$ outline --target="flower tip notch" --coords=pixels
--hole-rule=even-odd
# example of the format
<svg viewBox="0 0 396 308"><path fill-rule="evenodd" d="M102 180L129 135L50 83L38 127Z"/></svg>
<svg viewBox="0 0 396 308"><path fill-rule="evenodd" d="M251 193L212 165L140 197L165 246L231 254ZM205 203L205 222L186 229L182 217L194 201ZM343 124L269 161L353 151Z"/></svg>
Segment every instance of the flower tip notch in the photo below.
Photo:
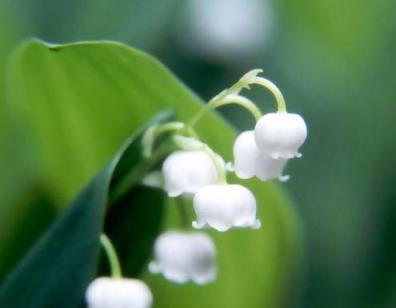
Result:
<svg viewBox="0 0 396 308"><path fill-rule="evenodd" d="M217 279L217 270L215 267L210 273L210 271L206 274L201 276L199 275L196 276L193 281L198 285L202 286L212 282Z"/></svg>
<svg viewBox="0 0 396 308"><path fill-rule="evenodd" d="M227 172L235 172L235 166L233 162L228 162L225 164L225 168Z"/></svg>
<svg viewBox="0 0 396 308"><path fill-rule="evenodd" d="M255 229L256 230L261 228L262 227L262 223L261 223L260 219L257 219L255 223L252 227L252 229Z"/></svg>
<svg viewBox="0 0 396 308"><path fill-rule="evenodd" d="M195 220L192 222L192 226L193 228L198 230L203 229L207 227L207 224L205 223L199 223L199 222Z"/></svg>
<svg viewBox="0 0 396 308"><path fill-rule="evenodd" d="M278 178L280 182L288 182L291 178L291 176L289 175L283 175Z"/></svg>

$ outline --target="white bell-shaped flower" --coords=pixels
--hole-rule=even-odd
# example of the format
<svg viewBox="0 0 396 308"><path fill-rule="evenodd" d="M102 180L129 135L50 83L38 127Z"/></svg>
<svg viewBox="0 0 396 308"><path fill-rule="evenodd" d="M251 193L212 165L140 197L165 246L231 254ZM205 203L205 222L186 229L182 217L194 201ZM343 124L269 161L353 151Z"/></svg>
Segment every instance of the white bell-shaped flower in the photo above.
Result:
<svg viewBox="0 0 396 308"><path fill-rule="evenodd" d="M86 301L89 308L147 308L151 307L153 299L151 292L145 283L136 279L121 279L100 277L94 280L89 286L86 292Z"/></svg>
<svg viewBox="0 0 396 308"><path fill-rule="evenodd" d="M260 155L256 163L256 175L260 180L265 181L273 179L277 179L284 182L289 179L289 175L283 175L283 172L286 166L288 159L281 158L275 159L269 157L264 154Z"/></svg>
<svg viewBox="0 0 396 308"><path fill-rule="evenodd" d="M193 200L193 203L197 218L197 220L193 222L193 227L199 229L209 226L219 231L223 232L228 230L233 227L246 227L259 228L261 225L260 221L256 218L256 199L250 190L243 186L235 184L230 185L222 184L210 185L203 188L196 193Z"/></svg>
<svg viewBox="0 0 396 308"><path fill-rule="evenodd" d="M169 231L157 237L154 247L154 252L155 260L149 264L149 268L152 273L161 273L169 280L178 283L184 283L190 280L198 284L205 284L213 281L216 277L217 272L215 264L216 249L212 240L207 234L200 232L191 232Z"/></svg>
<svg viewBox="0 0 396 308"><path fill-rule="evenodd" d="M255 140L254 131L245 131L240 134L235 141L233 149L234 155L234 169L237 176L242 179L247 179L256 176L261 180L279 179L283 181L288 179L288 177L281 175L287 163L287 159L280 158L274 159L270 157L265 153L261 153L258 148Z"/></svg>
<svg viewBox="0 0 396 308"><path fill-rule="evenodd" d="M234 143L233 149L234 159L234 170L237 176L242 179L248 179L254 177L256 174L256 162L258 158L258 151L254 135L254 131L245 131L239 135Z"/></svg>
<svg viewBox="0 0 396 308"><path fill-rule="evenodd" d="M274 159L283 158L288 159L301 156L298 150L305 141L307 134L307 128L305 122L301 116L297 114L282 112L276 113L269 113L263 116L257 123L255 129L255 139L260 152Z"/></svg>
<svg viewBox="0 0 396 308"><path fill-rule="evenodd" d="M163 164L162 169L164 180L164 187L170 197L175 197L184 193L191 194L195 193L204 186L216 183L218 180L218 176L215 165L206 152L202 151L176 151L167 157Z"/></svg>

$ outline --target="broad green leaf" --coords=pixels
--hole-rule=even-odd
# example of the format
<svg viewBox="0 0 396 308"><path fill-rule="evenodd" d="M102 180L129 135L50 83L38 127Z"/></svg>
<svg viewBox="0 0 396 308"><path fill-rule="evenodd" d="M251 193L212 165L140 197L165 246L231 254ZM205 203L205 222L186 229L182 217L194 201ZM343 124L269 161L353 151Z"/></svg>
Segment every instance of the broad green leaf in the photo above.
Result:
<svg viewBox="0 0 396 308"><path fill-rule="evenodd" d="M164 210L163 203L163 194L155 190L146 188L140 186L131 191L123 198L109 209L104 230L110 236L118 254L122 266L123 274L129 276L135 276L141 273L144 265L150 256L155 238L159 232L163 219ZM102 273L108 272L108 267L107 260L104 260L102 267Z"/></svg>
<svg viewBox="0 0 396 308"><path fill-rule="evenodd" d="M165 109L176 108L178 120L187 120L202 108L201 100L179 82L168 70L153 58L139 51L118 43L106 42L87 42L64 45L51 45L36 41L24 43L15 56L15 62L10 90L14 95L15 112L19 115L21 122L25 123L40 159L41 176L56 193L60 201L67 199L104 164L129 134L155 114ZM299 267L302 245L299 226L292 205L280 188L274 184L255 181L243 181L242 183L252 189L258 200L258 211L264 226L260 231L238 230L223 234L213 233L218 248L219 278L215 283L204 287L172 285L160 277L145 276L155 293L156 307L262 307L281 307L292 295L291 287L296 287L295 275ZM232 144L236 134L232 127L217 115L211 112L195 127L202 138L227 159L231 160ZM177 227L175 208L171 203L166 209L168 217L168 226Z"/></svg>
<svg viewBox="0 0 396 308"><path fill-rule="evenodd" d="M52 200L48 199L48 195L42 187L38 186L32 186L30 191L24 191L25 187L24 183L20 192L21 196L12 203L6 204L1 208L1 227L0 256L0 283L9 270L15 266L21 258L33 245L33 240L41 235L41 233L46 230L57 215L56 209L53 204Z"/></svg>
<svg viewBox="0 0 396 308"><path fill-rule="evenodd" d="M0 307L78 307L83 301L85 290L90 281L94 280L99 252L99 237L102 232L107 205L111 200L110 190L116 183L121 181L120 175L126 174L119 167L125 168L126 161L130 171L138 168L135 161L131 160L130 156L137 152L141 153L141 145L140 133L133 136L104 169L81 191L64 212L41 238L19 265L6 279L0 290ZM131 232L132 242L141 252L147 251L145 256L128 260L128 254L122 254L126 261L133 264L135 270L141 269L145 262L150 251L149 247L156 236L161 219L163 195L160 191L147 188L134 188L120 200L127 204L133 209L131 216L127 208L120 209L124 216L108 215L112 218L107 222L108 228L112 231L111 224L122 230ZM153 208L140 202L143 195L150 195L150 199L156 207L157 219L151 219ZM137 230L127 226L148 226ZM115 207L119 206L119 202L109 205ZM155 120L162 120L163 116Z"/></svg>
<svg viewBox="0 0 396 308"><path fill-rule="evenodd" d="M55 210L46 194L46 190L35 175L32 165L34 158L30 153L26 143L27 139L18 122L12 119L7 108L10 103L7 99L5 91L5 72L10 51L19 34L17 23L5 2L0 0L0 164L1 168L0 183L0 282L8 270L17 262L19 258L31 245L31 239L35 237L45 229L54 217ZM43 213L33 220L31 216L34 209L38 209ZM9 243L13 243L11 248Z"/></svg>

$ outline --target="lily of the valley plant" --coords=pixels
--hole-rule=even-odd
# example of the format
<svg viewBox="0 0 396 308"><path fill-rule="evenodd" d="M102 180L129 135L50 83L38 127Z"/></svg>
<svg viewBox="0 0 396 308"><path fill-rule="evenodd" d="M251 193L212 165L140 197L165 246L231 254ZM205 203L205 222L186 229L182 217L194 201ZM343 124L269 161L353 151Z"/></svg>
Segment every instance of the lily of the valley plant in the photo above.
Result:
<svg viewBox="0 0 396 308"><path fill-rule="evenodd" d="M162 165L160 180L154 181L153 173L146 176L148 184L160 185L170 198L179 198L181 202L190 197L197 218L189 223L195 229L213 228L221 233L233 228L261 228L260 220L256 218L257 204L254 194L245 186L229 183L227 179L227 172L235 172L236 176L242 179L256 177L263 181L275 179L285 181L290 177L283 174L288 161L303 156L298 152L307 137L307 127L301 115L287 112L283 96L278 88L270 81L257 75L263 71L257 69L249 72L233 85L216 96L187 122L171 122L153 125L144 134L142 140L142 156L148 159L161 149L155 146L159 138L168 138L172 144L172 151L165 159ZM154 246L154 259L149 265L149 269L152 273L161 274L167 279L176 283L185 283L189 281L202 285L215 280L217 271L215 263L216 252L215 245L209 236L201 231L188 231L184 226L177 230L166 231L158 237ZM149 288L140 280L122 278L120 265L115 251L108 238L102 234L101 241L106 251L112 270L112 278L98 278L91 283L86 292L86 300L89 307L97 308L118 307L144 308L151 307L153 300ZM250 130L241 133L236 139L233 148L234 162L227 162L199 137L193 126L210 111L227 104L236 104L248 110L256 120L256 125ZM260 85L271 91L276 98L277 112L263 115L254 102L239 93L244 89L249 89L253 85ZM188 205L182 203L180 209L181 217L186 217L183 207Z"/></svg>

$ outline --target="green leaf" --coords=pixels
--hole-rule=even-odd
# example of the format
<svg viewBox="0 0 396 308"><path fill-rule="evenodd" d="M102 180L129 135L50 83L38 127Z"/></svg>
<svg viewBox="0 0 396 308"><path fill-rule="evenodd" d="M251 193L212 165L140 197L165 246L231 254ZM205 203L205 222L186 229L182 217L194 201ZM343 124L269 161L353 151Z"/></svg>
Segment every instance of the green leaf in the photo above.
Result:
<svg viewBox="0 0 396 308"><path fill-rule="evenodd" d="M35 40L24 44L16 54L10 91L14 96L15 112L26 125L40 160L41 177L45 179L60 200L67 199L98 170L129 134L155 114L165 109L176 108L179 119L185 121L202 108L201 100L185 87L159 62L142 52L118 43L108 42L87 42L63 45L50 45ZM300 226L290 201L277 185L255 181L242 181L231 179L251 188L258 199L258 212L264 226L260 231L238 230L223 234L213 233L218 248L219 278L215 283L201 288L191 285L181 286L170 284L158 276L145 275L155 294L156 307L216 307L220 306L232 308L247 307L280 307L294 295L291 288L299 285L294 281L301 262L302 243ZM231 150L236 134L232 127L216 114L210 113L195 127L202 139L228 160L231 160ZM175 208L171 203L166 209L168 217L167 226L177 227ZM116 231L127 237L126 231ZM137 270L131 265L131 274ZM130 247L132 256L134 247Z"/></svg>
<svg viewBox="0 0 396 308"><path fill-rule="evenodd" d="M6 275L10 268L14 267L25 253L34 245L33 240L37 238L46 230L57 215L57 213L52 200L48 199L48 195L43 187L38 186L32 186L29 191L21 191L21 196L14 203L2 205L1 216L1 226L0 257L0 277L2 278ZM19 188L24 188L23 185L18 185Z"/></svg>
<svg viewBox="0 0 396 308"><path fill-rule="evenodd" d="M106 209L109 200L111 184L121 181L119 177L123 172L118 169L121 165L125 169L125 161L129 163L129 171L138 168L135 161L131 161L129 156L133 153L141 153L141 129L138 134L134 135L122 149L116 154L112 160L79 194L45 234L41 238L16 269L5 281L0 290L0 307L77 307L82 302L87 285L95 276L99 251L99 237L102 232ZM135 226L150 225L150 228L130 229L131 234L134 239L131 244L135 244L139 248L150 245L156 236L161 218L163 199L163 195L161 191L145 188L137 189L138 193L133 190L121 200L130 202L129 206L134 208L133 215L129 215L128 210L122 209L123 214L127 213L126 217L115 217L111 215L107 225L112 224L120 228L130 225ZM151 218L153 209L140 202L143 193L151 195L151 201L155 202L157 217L153 222ZM137 270L141 269L148 257L144 256L138 260L132 259ZM157 118L152 123L165 119L169 119L169 114L164 114Z"/></svg>
<svg viewBox="0 0 396 308"><path fill-rule="evenodd" d="M5 92L5 71L8 63L10 51L18 36L18 28L11 12L13 10L6 6L5 1L0 1L0 163L2 167L0 181L0 282L9 269L13 267L21 257L32 244L32 239L45 230L55 215L55 210L45 188L36 176L32 166L33 157L30 153L26 142L28 138L20 128L20 123L13 120L8 111L9 104ZM42 214L32 220L31 215L37 208ZM13 243L11 248L9 243Z"/></svg>
<svg viewBox="0 0 396 308"><path fill-rule="evenodd" d="M135 277L142 272L143 268L151 254L154 241L159 232L162 224L164 212L163 202L164 194L160 191L145 187L139 186L130 192L118 202L111 207L106 218L105 233L110 236L118 254L122 267L123 275ZM102 267L102 273L108 272L108 267L107 260L104 260Z"/></svg>

